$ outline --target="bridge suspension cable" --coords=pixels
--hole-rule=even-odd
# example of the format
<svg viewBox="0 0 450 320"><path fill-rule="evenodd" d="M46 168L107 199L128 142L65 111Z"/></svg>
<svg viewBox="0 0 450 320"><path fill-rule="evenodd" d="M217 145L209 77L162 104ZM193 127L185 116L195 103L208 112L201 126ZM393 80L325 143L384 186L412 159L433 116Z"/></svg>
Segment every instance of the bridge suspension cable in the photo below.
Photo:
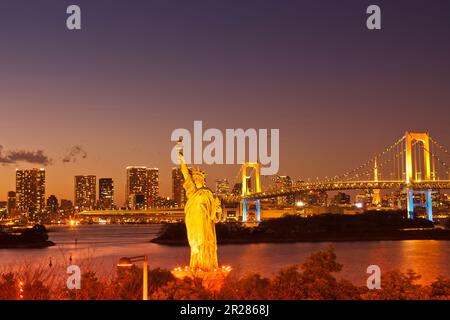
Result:
<svg viewBox="0 0 450 320"><path fill-rule="evenodd" d="M450 165L448 164L443 160L437 154L431 150L433 145L437 146L439 150L443 151L447 156L450 156L450 153L441 145L435 140L430 137L430 141L433 143L430 146L430 150L429 150L423 146L422 147L426 152L430 154L433 160L437 160L438 163L443 166L446 170L445 174L447 175L447 179L448 177L450 170ZM435 175L437 171L436 168L436 163L432 164L432 172L434 172L433 176L434 175Z"/></svg>
<svg viewBox="0 0 450 320"><path fill-rule="evenodd" d="M438 142L430 136L430 138L429 138L431 142L435 145L448 156L450 157L450 152Z"/></svg>
<svg viewBox="0 0 450 320"><path fill-rule="evenodd" d="M350 180L354 178L359 178L360 175L364 175L369 174L370 176L370 172L373 172L373 167L361 173L357 172L361 170L372 164L377 160L385 156L393 150L403 142L406 136L402 136L402 137L392 144L384 149L384 150L367 161L361 165L340 175L337 175L331 178L325 179L324 182L330 182L343 180L345 181ZM380 167L384 166L388 162L389 162L393 159L389 160L385 160L379 164Z"/></svg>
<svg viewBox="0 0 450 320"><path fill-rule="evenodd" d="M261 191L259 197L270 197L269 194L275 196L291 192L299 192L299 190L330 190L372 188L378 189L401 188L411 181L415 188L444 189L450 185L450 164L437 152L444 153L446 157L450 157L450 152L427 134L421 134L427 138L417 137L418 133L410 137L408 133L361 165L342 174L320 180L319 178L300 182L293 182L292 187L278 190L278 187L263 183L267 188ZM242 182L242 166L234 179L238 182ZM273 176L264 176L262 182L274 181ZM448 178L439 180L443 168ZM251 179L254 172L250 172ZM429 139L431 143L425 142Z"/></svg>

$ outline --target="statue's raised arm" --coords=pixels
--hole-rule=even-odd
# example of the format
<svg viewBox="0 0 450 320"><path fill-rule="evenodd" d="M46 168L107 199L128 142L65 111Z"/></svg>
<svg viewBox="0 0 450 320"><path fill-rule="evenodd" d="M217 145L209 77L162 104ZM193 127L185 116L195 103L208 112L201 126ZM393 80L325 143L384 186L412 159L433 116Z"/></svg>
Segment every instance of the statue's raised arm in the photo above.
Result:
<svg viewBox="0 0 450 320"><path fill-rule="evenodd" d="M181 169L181 171L185 180L191 179L191 176L188 168L185 161L183 154L180 151L178 154L178 158L180 163Z"/></svg>

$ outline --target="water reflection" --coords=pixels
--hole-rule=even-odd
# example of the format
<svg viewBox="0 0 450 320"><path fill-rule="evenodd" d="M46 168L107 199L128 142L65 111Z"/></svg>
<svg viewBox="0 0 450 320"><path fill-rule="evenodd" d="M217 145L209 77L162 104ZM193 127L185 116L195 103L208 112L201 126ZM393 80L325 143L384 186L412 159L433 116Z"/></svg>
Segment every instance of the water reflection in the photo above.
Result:
<svg viewBox="0 0 450 320"><path fill-rule="evenodd" d="M148 241L156 236L160 229L158 225L91 225L93 226L62 227L52 228L49 239L55 242L56 246L44 249L0 249L0 272L4 267L32 264L48 265L51 257L53 264L69 265L71 256L73 264L88 265L92 268L110 272L120 257L148 254L150 267L171 268L187 264L189 260L188 247L175 247L153 244ZM366 270L369 265L375 264L380 266L383 272L397 269L404 272L411 269L420 274L424 283L430 282L438 275L450 276L450 250L449 241L418 240L418 241L340 242L334 243L338 260L344 267L341 276L363 286L368 276ZM281 269L294 264L300 264L313 252L326 249L330 243L291 243L289 244L263 244L225 245L219 246L219 263L231 266L240 273L257 272L269 276Z"/></svg>

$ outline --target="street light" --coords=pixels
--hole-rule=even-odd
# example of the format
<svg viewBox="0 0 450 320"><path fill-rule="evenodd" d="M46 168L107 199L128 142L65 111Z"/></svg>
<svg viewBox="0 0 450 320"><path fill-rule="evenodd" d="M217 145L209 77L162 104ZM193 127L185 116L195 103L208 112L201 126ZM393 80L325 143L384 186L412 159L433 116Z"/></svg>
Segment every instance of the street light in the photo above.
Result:
<svg viewBox="0 0 450 320"><path fill-rule="evenodd" d="M117 264L117 267L124 268L130 267L133 266L134 262L138 262L143 261L143 300L148 300L148 257L145 255L141 256L129 257L125 257L121 258Z"/></svg>

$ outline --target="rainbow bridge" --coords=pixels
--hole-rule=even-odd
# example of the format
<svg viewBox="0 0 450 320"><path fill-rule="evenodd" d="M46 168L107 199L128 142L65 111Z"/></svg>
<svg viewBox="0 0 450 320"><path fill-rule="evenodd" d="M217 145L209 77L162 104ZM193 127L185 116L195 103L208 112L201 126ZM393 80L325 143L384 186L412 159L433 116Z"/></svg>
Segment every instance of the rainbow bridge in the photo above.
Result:
<svg viewBox="0 0 450 320"><path fill-rule="evenodd" d="M309 191L371 190L374 192L373 203L376 207L381 202L380 190L387 189L396 189L404 191L407 197L406 208L410 219L414 219L414 207L421 206L426 207L427 217L431 222L433 220L432 197L432 190L450 189L449 171L450 167L445 161L450 155L447 149L430 137L429 133L406 132L405 135L363 164L341 175L313 182L300 182L291 187L261 191L260 163L244 163L240 171L242 182L242 191L240 195L230 195L222 198L223 203L240 203L240 209L242 213L243 221L247 221L247 214L249 203L256 207L258 223L261 219L260 210L260 200L274 198L302 193ZM419 193L425 194L425 203L415 203L415 195ZM252 177L254 182L255 188L249 188Z"/></svg>

